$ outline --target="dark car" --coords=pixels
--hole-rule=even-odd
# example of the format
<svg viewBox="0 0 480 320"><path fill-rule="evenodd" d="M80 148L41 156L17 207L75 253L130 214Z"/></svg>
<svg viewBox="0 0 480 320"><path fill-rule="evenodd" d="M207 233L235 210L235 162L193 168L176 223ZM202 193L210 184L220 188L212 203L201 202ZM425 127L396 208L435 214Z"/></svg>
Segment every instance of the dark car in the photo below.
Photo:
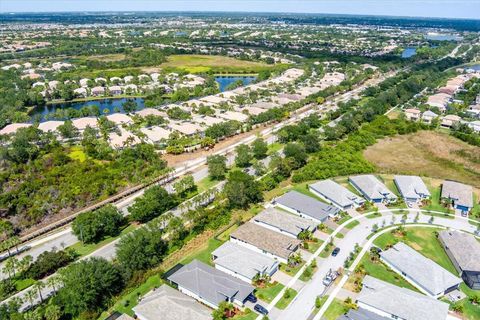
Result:
<svg viewBox="0 0 480 320"><path fill-rule="evenodd" d="M332 254L331 255L335 257L336 256L337 256L340 251L340 248L336 247L332 252Z"/></svg>
<svg viewBox="0 0 480 320"><path fill-rule="evenodd" d="M255 308L253 309L261 314L266 315L268 314L268 310L262 306L258 304L257 303L254 307Z"/></svg>
<svg viewBox="0 0 480 320"><path fill-rule="evenodd" d="M247 296L246 300L252 302L252 303L256 303L257 302L257 298L252 294L249 294L251 295Z"/></svg>

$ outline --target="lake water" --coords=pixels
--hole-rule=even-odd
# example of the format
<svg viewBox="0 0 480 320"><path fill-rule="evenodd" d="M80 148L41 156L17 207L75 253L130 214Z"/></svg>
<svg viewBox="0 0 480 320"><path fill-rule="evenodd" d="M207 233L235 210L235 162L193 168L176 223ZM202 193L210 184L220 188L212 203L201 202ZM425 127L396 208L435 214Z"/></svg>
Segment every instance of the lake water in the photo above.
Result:
<svg viewBox="0 0 480 320"><path fill-rule="evenodd" d="M403 52L402 53L401 57L404 58L409 58L415 55L416 53L416 48L410 47L409 48L405 48Z"/></svg>
<svg viewBox="0 0 480 320"><path fill-rule="evenodd" d="M84 107L93 106L97 106L101 114L107 115L118 112L125 113L123 109L122 104L128 100L133 100L137 105L137 110L145 109L144 98L111 98L109 99L104 99L76 102L68 102L53 104L35 108L31 114L32 119L42 122L49 120L65 120L58 118L50 118L47 116L61 109L65 109L72 108L76 110L80 110ZM219 90L224 93L230 84L238 80L242 80L243 85L247 85L254 81L257 78L254 76L219 76L214 79L219 83Z"/></svg>
<svg viewBox="0 0 480 320"><path fill-rule="evenodd" d="M472 65L465 68L467 69L472 69L476 71L480 71L480 64L475 64L477 65Z"/></svg>
<svg viewBox="0 0 480 320"><path fill-rule="evenodd" d="M255 80L257 78L254 76L217 76L219 77L215 77L215 81L219 84L219 88L221 92L222 92L226 91L229 85L239 80L241 80L242 81L244 86L249 84Z"/></svg>
<svg viewBox="0 0 480 320"><path fill-rule="evenodd" d="M79 110L83 107L96 105L99 109L101 114L110 114L118 112L124 113L123 109L122 104L128 100L133 100L137 105L137 110L141 110L145 107L143 98L116 98L112 99L104 99L88 101L76 102L68 102L56 104L52 104L41 107L37 107L31 114L32 118L39 119L40 121L44 121L48 120L47 115L55 112L56 110L61 109L73 108L74 109ZM104 113L104 111L108 110L108 113Z"/></svg>
<svg viewBox="0 0 480 320"><path fill-rule="evenodd" d="M425 37L427 40L440 41L459 41L463 39L462 37L456 35L450 34L429 34L425 35Z"/></svg>

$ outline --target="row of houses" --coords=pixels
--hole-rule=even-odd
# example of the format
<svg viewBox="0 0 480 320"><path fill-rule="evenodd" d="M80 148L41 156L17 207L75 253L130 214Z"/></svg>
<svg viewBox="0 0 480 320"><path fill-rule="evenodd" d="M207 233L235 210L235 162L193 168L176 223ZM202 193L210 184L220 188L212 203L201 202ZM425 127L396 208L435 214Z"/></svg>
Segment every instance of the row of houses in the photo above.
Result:
<svg viewBox="0 0 480 320"><path fill-rule="evenodd" d="M167 280L180 291L173 293L171 288L163 287L156 293L150 293L141 300L138 306L133 309L138 318L144 320L155 319L161 305L165 319L187 320L194 315L196 320L208 315L202 311L203 307L217 308L221 302L227 301L242 307L250 294L254 294L254 288L251 283L257 277L272 277L279 269L280 263L288 263L288 259L294 254L298 253L301 242L298 238L299 234L304 231L315 232L320 221L324 221L329 215L330 211L327 207L338 209L307 196L294 191L290 191L272 203L275 206L267 208L231 233L229 240L213 251L211 256L213 267L197 260L175 269L167 275ZM175 300L181 310L189 308L193 310L178 311L172 310L172 306L166 306L165 301ZM314 200L306 207L297 206L309 199ZM193 303L190 298L202 303L192 308L188 307ZM315 203L318 207L322 214L311 211ZM162 299L161 304L155 301ZM180 292L185 296L179 296Z"/></svg>
<svg viewBox="0 0 480 320"><path fill-rule="evenodd" d="M397 319L420 320L431 320L448 319L449 305L437 299L447 295L456 296L455 292L463 280L472 290L480 290L480 242L472 235L463 232L450 230L439 231L438 239L455 267L458 277L404 243L400 242L380 254L381 261L415 287L420 293L405 288L401 288L368 275L363 280L363 287L356 300L358 307L341 316L336 320L378 320Z"/></svg>
<svg viewBox="0 0 480 320"><path fill-rule="evenodd" d="M480 121L467 121L463 120L460 116L452 114L447 115L443 116L440 116L429 110L422 113L419 109L414 109L410 108L404 110L405 115L408 120L413 121L422 121L429 124L435 119L439 119L440 126L446 128L450 128L457 124L465 124L471 128L475 132L480 133Z"/></svg>

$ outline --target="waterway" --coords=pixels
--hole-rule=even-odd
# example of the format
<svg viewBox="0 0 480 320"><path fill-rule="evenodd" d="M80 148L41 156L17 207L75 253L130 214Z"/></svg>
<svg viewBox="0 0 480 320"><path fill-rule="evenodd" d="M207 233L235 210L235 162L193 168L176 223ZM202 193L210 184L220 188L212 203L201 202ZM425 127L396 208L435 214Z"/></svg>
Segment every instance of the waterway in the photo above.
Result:
<svg viewBox="0 0 480 320"><path fill-rule="evenodd" d="M401 57L404 58L409 58L415 55L416 55L416 48L412 47L408 47L407 49L406 47L402 53Z"/></svg>
<svg viewBox="0 0 480 320"><path fill-rule="evenodd" d="M242 81L244 86L249 84L253 82L256 78L255 76L217 76L216 78L215 76L215 81L219 84L219 88L221 92L223 92L227 90L229 85L239 80L241 80Z"/></svg>
<svg viewBox="0 0 480 320"><path fill-rule="evenodd" d="M92 115L86 113L77 115L77 112L69 110L68 109L80 110L85 107L96 106L100 114L106 115L119 112L120 113L125 113L122 106L127 100L133 100L137 105L136 111L145 108L145 102L143 98L109 98L105 99L73 102L67 102L51 104L35 108L31 114L33 120L41 122L49 120L61 120L69 118L73 118ZM229 85L239 80L243 81L243 85L247 85L253 82L257 78L254 76L217 76L215 79L219 85L220 92L226 91ZM65 115L59 110L65 110ZM56 116L52 115L57 112ZM63 114L65 117L59 116Z"/></svg>

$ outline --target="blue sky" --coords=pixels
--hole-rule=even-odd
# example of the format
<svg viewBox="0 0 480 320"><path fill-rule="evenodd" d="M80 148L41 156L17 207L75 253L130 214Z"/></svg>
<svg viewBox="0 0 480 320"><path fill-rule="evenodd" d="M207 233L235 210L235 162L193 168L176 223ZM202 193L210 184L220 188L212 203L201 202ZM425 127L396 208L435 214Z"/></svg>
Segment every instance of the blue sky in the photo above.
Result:
<svg viewBox="0 0 480 320"><path fill-rule="evenodd" d="M0 0L0 12L41 12L64 11L235 11L258 12L292 12L360 14L406 16L465 18L480 19L480 0L261 0L257 1L249 0L192 0L186 1L178 0L58 0Z"/></svg>

